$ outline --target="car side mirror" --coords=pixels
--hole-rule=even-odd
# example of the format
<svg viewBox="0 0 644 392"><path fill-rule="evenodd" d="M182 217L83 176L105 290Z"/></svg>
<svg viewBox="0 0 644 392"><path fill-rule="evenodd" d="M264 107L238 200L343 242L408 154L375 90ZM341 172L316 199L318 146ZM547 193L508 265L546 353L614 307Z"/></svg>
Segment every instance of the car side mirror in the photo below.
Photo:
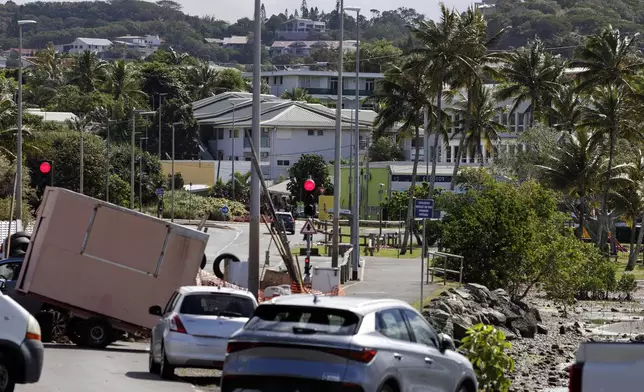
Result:
<svg viewBox="0 0 644 392"><path fill-rule="evenodd" d="M446 350L450 350L455 351L456 349L453 339L448 335L444 334L440 334L439 337L440 343L439 341L440 346L440 350L441 352L445 352Z"/></svg>
<svg viewBox="0 0 644 392"><path fill-rule="evenodd" d="M160 306L156 305L149 307L149 314L157 316L162 316L162 310Z"/></svg>

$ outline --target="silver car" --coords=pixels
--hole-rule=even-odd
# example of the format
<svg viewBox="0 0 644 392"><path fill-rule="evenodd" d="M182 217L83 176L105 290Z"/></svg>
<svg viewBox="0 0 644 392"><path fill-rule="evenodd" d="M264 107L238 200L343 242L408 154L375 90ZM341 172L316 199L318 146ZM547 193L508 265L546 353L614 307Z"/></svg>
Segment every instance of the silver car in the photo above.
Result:
<svg viewBox="0 0 644 392"><path fill-rule="evenodd" d="M221 379L221 392L254 391L276 391L285 392L308 391L395 392L477 392L477 380L471 364L467 358L454 351L454 343L449 336L438 334L416 310L406 303L396 300L373 300L350 297L322 297L303 294L276 298L258 307L249 322L230 338Z"/></svg>
<svg viewBox="0 0 644 392"><path fill-rule="evenodd" d="M205 286L184 286L176 291L162 310L160 306L150 307L150 314L162 317L152 331L149 356L149 372L160 374L163 379L173 378L175 368L204 368L221 369L225 358L228 339L249 320L257 306L257 301L249 292L236 289Z"/></svg>

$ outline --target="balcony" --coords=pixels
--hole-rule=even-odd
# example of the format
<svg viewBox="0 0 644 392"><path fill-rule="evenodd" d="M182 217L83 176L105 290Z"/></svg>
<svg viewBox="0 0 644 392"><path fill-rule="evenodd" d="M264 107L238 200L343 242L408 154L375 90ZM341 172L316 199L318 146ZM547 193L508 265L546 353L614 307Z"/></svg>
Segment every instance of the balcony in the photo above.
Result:
<svg viewBox="0 0 644 392"><path fill-rule="evenodd" d="M335 95L339 92L337 89L325 88L310 88L302 87L305 89L312 95ZM354 89L343 89L343 96L355 96L356 90ZM360 96L372 96L375 92L371 90L359 90Z"/></svg>

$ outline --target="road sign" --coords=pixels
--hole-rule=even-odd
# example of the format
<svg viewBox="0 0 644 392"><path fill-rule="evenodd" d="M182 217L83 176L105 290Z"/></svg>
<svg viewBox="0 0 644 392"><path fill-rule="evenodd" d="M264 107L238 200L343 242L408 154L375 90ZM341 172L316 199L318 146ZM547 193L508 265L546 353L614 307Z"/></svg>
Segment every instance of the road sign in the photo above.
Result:
<svg viewBox="0 0 644 392"><path fill-rule="evenodd" d="M228 206L222 206L221 209L221 213L225 215L229 213L229 209Z"/></svg>
<svg viewBox="0 0 644 392"><path fill-rule="evenodd" d="M156 188L155 193L158 196L163 196L164 194L164 189L162 188Z"/></svg>
<svg viewBox="0 0 644 392"><path fill-rule="evenodd" d="M415 199L414 214L414 218L421 218L425 219L432 218L433 214L434 200L432 199Z"/></svg>
<svg viewBox="0 0 644 392"><path fill-rule="evenodd" d="M317 232L313 225L311 220L307 220L302 228L300 232L301 234L310 235L314 234Z"/></svg>

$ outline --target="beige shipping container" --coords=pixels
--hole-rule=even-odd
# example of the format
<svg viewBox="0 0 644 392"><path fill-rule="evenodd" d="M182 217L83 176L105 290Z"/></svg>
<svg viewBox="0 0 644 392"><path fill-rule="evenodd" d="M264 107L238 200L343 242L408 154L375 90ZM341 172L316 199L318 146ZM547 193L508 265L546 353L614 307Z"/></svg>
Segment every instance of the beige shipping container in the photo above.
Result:
<svg viewBox="0 0 644 392"><path fill-rule="evenodd" d="M186 285L194 285L208 240L207 234L60 188L48 187L38 210L36 224L17 284L17 290L29 296L36 296L46 302L72 312L75 319L96 319L110 324L113 329L129 331L138 328L151 329L159 319L148 312L150 306L166 303L176 288Z"/></svg>

